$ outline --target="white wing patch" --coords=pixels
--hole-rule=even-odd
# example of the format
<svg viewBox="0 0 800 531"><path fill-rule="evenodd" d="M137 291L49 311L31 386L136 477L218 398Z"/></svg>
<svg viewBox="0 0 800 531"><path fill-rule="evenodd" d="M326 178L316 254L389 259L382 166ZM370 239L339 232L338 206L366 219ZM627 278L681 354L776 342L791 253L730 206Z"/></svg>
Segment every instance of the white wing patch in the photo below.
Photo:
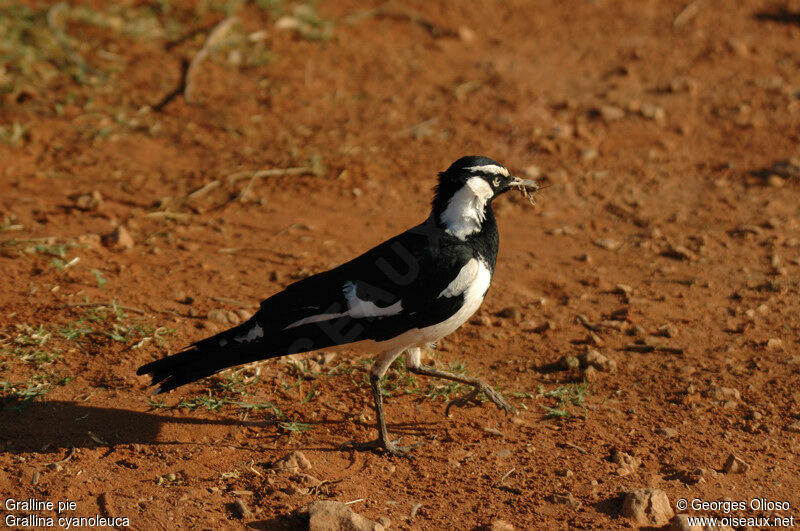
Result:
<svg viewBox="0 0 800 531"><path fill-rule="evenodd" d="M378 317L399 314L402 310L402 301L398 301L390 306L383 308L378 307L374 302L362 300L357 297L356 288L355 283L347 281L344 285L344 294L349 308L347 314L353 318Z"/></svg>
<svg viewBox="0 0 800 531"><path fill-rule="evenodd" d="M445 227L445 231L462 240L468 236L480 230L482 223L485 219L485 210L487 201L493 196L494 192L490 185L481 177L471 177L462 188L455 193L449 201L447 206L440 216L440 220ZM486 166L493 168L497 166Z"/></svg>
<svg viewBox="0 0 800 531"><path fill-rule="evenodd" d="M256 323L253 327L249 329L247 333L235 337L234 340L239 343L246 342L251 342L259 338L263 337L263 330L260 325Z"/></svg>
<svg viewBox="0 0 800 531"><path fill-rule="evenodd" d="M507 177L509 176L509 171L504 167L497 165L483 165L479 166L475 166L464 168L467 170L480 172L489 173L500 175Z"/></svg>
<svg viewBox="0 0 800 531"><path fill-rule="evenodd" d="M437 297L453 297L458 296L465 292L475 281L480 271L480 263L477 259L473 258L462 267L457 275Z"/></svg>
<svg viewBox="0 0 800 531"><path fill-rule="evenodd" d="M403 310L402 305L402 301L399 300L390 306L383 308L377 306L374 302L358 299L356 285L351 281L347 281L343 287L343 291L348 307L347 312L333 313L326 313L310 316L299 320L286 326L284 330L305 324L330 320L346 316L354 318L367 318L382 317L399 314Z"/></svg>

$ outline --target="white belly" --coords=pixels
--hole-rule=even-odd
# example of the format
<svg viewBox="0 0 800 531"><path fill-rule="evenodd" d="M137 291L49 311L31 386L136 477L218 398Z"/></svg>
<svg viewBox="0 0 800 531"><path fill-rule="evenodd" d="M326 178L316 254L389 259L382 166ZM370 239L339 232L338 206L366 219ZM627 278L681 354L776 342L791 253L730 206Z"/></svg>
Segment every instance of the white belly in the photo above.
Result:
<svg viewBox="0 0 800 531"><path fill-rule="evenodd" d="M454 314L443 322L420 329L413 329L391 339L384 341L376 342L371 340L359 342L348 347L355 347L359 350L378 352L401 350L414 347L424 347L450 334L466 322L477 310L480 306L488 289L491 279L491 273L487 266L481 261L477 261L477 271L474 278L466 287L463 292L464 299L461 308Z"/></svg>

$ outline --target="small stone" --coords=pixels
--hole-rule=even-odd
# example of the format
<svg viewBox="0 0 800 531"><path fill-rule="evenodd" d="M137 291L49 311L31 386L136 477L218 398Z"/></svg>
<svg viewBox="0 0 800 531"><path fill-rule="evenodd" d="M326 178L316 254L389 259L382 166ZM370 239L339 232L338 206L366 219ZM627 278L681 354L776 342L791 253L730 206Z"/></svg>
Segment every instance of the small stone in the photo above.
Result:
<svg viewBox="0 0 800 531"><path fill-rule="evenodd" d="M705 392L706 396L718 400L739 400L741 396L738 389L716 385L712 385L706 393Z"/></svg>
<svg viewBox="0 0 800 531"><path fill-rule="evenodd" d="M521 311L516 307L511 307L507 307L500 311L497 315L503 318L509 318L515 320L521 319Z"/></svg>
<svg viewBox="0 0 800 531"><path fill-rule="evenodd" d="M168 481L173 482L177 480L177 475L174 473L169 473L164 476L164 478Z"/></svg>
<svg viewBox="0 0 800 531"><path fill-rule="evenodd" d="M458 35L461 40L465 42L472 42L475 38L475 34L473 30L465 26L460 26L458 29Z"/></svg>
<svg viewBox="0 0 800 531"><path fill-rule="evenodd" d="M587 148L583 148L580 152L580 156L583 161L588 162L595 160L598 156L598 151L593 148L589 147Z"/></svg>
<svg viewBox="0 0 800 531"><path fill-rule="evenodd" d="M622 244L620 241L608 238L599 238L594 241L595 245L600 247L611 251L615 251L621 248Z"/></svg>
<svg viewBox="0 0 800 531"><path fill-rule="evenodd" d="M492 321L490 317L485 315L481 315L470 320L470 324L478 326L487 326L487 327L492 325Z"/></svg>
<svg viewBox="0 0 800 531"><path fill-rule="evenodd" d="M95 190L90 194L79 195L74 197L75 207L80 210L86 211L99 210L103 207L103 198L100 192Z"/></svg>
<svg viewBox="0 0 800 531"><path fill-rule="evenodd" d="M671 324L664 324L658 328L658 335L669 338L673 338L678 335L678 331L677 327Z"/></svg>
<svg viewBox="0 0 800 531"><path fill-rule="evenodd" d="M723 467L723 471L726 473L745 473L750 470L750 466L737 456L733 454L730 454Z"/></svg>
<svg viewBox="0 0 800 531"><path fill-rule="evenodd" d="M554 322L550 320L546 320L545 322L535 327L532 331L536 333L542 333L556 329L556 326Z"/></svg>
<svg viewBox="0 0 800 531"><path fill-rule="evenodd" d="M386 516L382 516L378 518L378 523L388 530L391 526L392 524L391 520L387 517Z"/></svg>
<svg viewBox="0 0 800 531"><path fill-rule="evenodd" d="M285 470L296 474L302 470L309 470L313 467L310 462L301 451L293 451L282 458L273 464L271 468L278 470Z"/></svg>
<svg viewBox="0 0 800 531"><path fill-rule="evenodd" d="M596 350L590 350L585 353L578 356L579 363L584 367L593 367L604 372L615 372L617 368L617 364L616 361L610 359Z"/></svg>
<svg viewBox="0 0 800 531"><path fill-rule="evenodd" d="M614 447L611 451L610 459L612 463L625 467L631 470L638 468L642 462L640 458L633 456Z"/></svg>
<svg viewBox="0 0 800 531"><path fill-rule="evenodd" d="M770 187L775 188L780 188L784 186L785 180L781 177L772 173L767 179L767 183Z"/></svg>
<svg viewBox="0 0 800 531"><path fill-rule="evenodd" d="M642 526L651 526L660 527L666 525L674 515L667 496L665 492L659 489L643 488L626 493L622 507L622 515L632 519L638 524Z"/></svg>
<svg viewBox="0 0 800 531"><path fill-rule="evenodd" d="M671 258L679 260L683 260L692 261L697 259L697 255L692 251L686 247L681 245L672 246L662 253L662 255Z"/></svg>
<svg viewBox="0 0 800 531"><path fill-rule="evenodd" d="M564 370L570 370L579 368L581 364L579 358L572 356L565 356L560 359L558 363L560 367Z"/></svg>
<svg viewBox="0 0 800 531"><path fill-rule="evenodd" d="M776 351L783 350L783 345L781 339L773 338L769 338L766 344L767 350L772 351Z"/></svg>
<svg viewBox="0 0 800 531"><path fill-rule="evenodd" d="M135 244L134 240L126 228L119 224L111 233L103 237L103 243L108 247L112 247L127 250L132 249Z"/></svg>
<svg viewBox="0 0 800 531"><path fill-rule="evenodd" d="M551 129L549 136L554 139L566 139L572 137L574 133L574 129L571 125L567 124L555 124Z"/></svg>
<svg viewBox="0 0 800 531"><path fill-rule="evenodd" d="M602 105L598 110L598 114L601 116L603 120L607 122L611 122L619 120L625 117L625 112L624 110L612 105Z"/></svg>
<svg viewBox="0 0 800 531"><path fill-rule="evenodd" d="M502 459L506 459L510 457L511 457L512 453L510 449L504 449L496 452L497 457Z"/></svg>
<svg viewBox="0 0 800 531"><path fill-rule="evenodd" d="M215 323L219 324L223 326L227 326L232 323L229 322L227 313L223 310L218 309L214 309L209 311L207 315L207 319Z"/></svg>
<svg viewBox="0 0 800 531"><path fill-rule="evenodd" d="M741 57L745 57L749 55L750 51L746 43L738 39L730 38L727 42L728 48L737 55Z"/></svg>
<svg viewBox="0 0 800 531"><path fill-rule="evenodd" d="M326 500L317 500L297 510L295 514L308 520L308 531L384 531L385 527L379 523L373 522L360 515L354 513L350 507L344 503Z"/></svg>
<svg viewBox="0 0 800 531"><path fill-rule="evenodd" d="M596 382L600 373L595 367L589 366L583 370L583 379L590 383Z"/></svg>
<svg viewBox="0 0 800 531"><path fill-rule="evenodd" d="M665 110L661 107L656 105L647 103L643 103L641 106L639 111L642 116L648 119L660 122L664 120L666 116Z"/></svg>
<svg viewBox="0 0 800 531"><path fill-rule="evenodd" d="M236 499L234 502L234 510L238 517L244 519L254 517L252 512L245 503L245 502L240 499Z"/></svg>
<svg viewBox="0 0 800 531"><path fill-rule="evenodd" d="M562 477L573 477L575 473L571 470L567 469L561 469L556 471L557 475L561 476Z"/></svg>
<svg viewBox="0 0 800 531"><path fill-rule="evenodd" d="M492 521L489 525L484 528L489 531L516 531L513 525L503 520L497 519Z"/></svg>
<svg viewBox="0 0 800 531"><path fill-rule="evenodd" d="M672 438L676 437L678 433L676 429L669 427L661 427L656 430L656 433L666 438Z"/></svg>

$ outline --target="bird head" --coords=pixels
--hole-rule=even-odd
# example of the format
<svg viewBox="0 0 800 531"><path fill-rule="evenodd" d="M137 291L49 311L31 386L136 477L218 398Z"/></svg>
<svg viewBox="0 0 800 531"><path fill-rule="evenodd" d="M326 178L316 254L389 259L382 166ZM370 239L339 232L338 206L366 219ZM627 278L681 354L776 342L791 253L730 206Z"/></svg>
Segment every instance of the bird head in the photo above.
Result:
<svg viewBox="0 0 800 531"><path fill-rule="evenodd" d="M457 160L445 171L440 173L433 204L433 214L446 230L463 239L470 234L479 231L493 199L509 190L518 189L524 192L535 192L539 187L535 181L523 179L511 175L507 168L490 158L479 156L466 156Z"/></svg>

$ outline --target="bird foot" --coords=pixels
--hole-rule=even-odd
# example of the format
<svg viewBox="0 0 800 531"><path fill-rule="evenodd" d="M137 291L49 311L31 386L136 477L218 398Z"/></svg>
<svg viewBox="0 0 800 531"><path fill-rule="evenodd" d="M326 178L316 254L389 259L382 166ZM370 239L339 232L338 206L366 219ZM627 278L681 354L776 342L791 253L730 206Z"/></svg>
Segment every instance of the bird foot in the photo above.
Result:
<svg viewBox="0 0 800 531"><path fill-rule="evenodd" d="M486 397L500 409L504 411L508 414L518 414L518 409L508 402L496 391L490 386L484 382L480 382L474 386L473 390L465 396L453 400L446 406L445 415L449 417L449 411L452 406L464 407L471 401L473 401L479 393L483 393Z"/></svg>
<svg viewBox="0 0 800 531"><path fill-rule="evenodd" d="M411 459L414 457L408 452L424 443L421 442L408 446L400 446L398 443L403 439L399 438L392 441L379 438L371 441L360 443L353 441L345 443L341 446L342 449L367 450L381 450L391 455Z"/></svg>

